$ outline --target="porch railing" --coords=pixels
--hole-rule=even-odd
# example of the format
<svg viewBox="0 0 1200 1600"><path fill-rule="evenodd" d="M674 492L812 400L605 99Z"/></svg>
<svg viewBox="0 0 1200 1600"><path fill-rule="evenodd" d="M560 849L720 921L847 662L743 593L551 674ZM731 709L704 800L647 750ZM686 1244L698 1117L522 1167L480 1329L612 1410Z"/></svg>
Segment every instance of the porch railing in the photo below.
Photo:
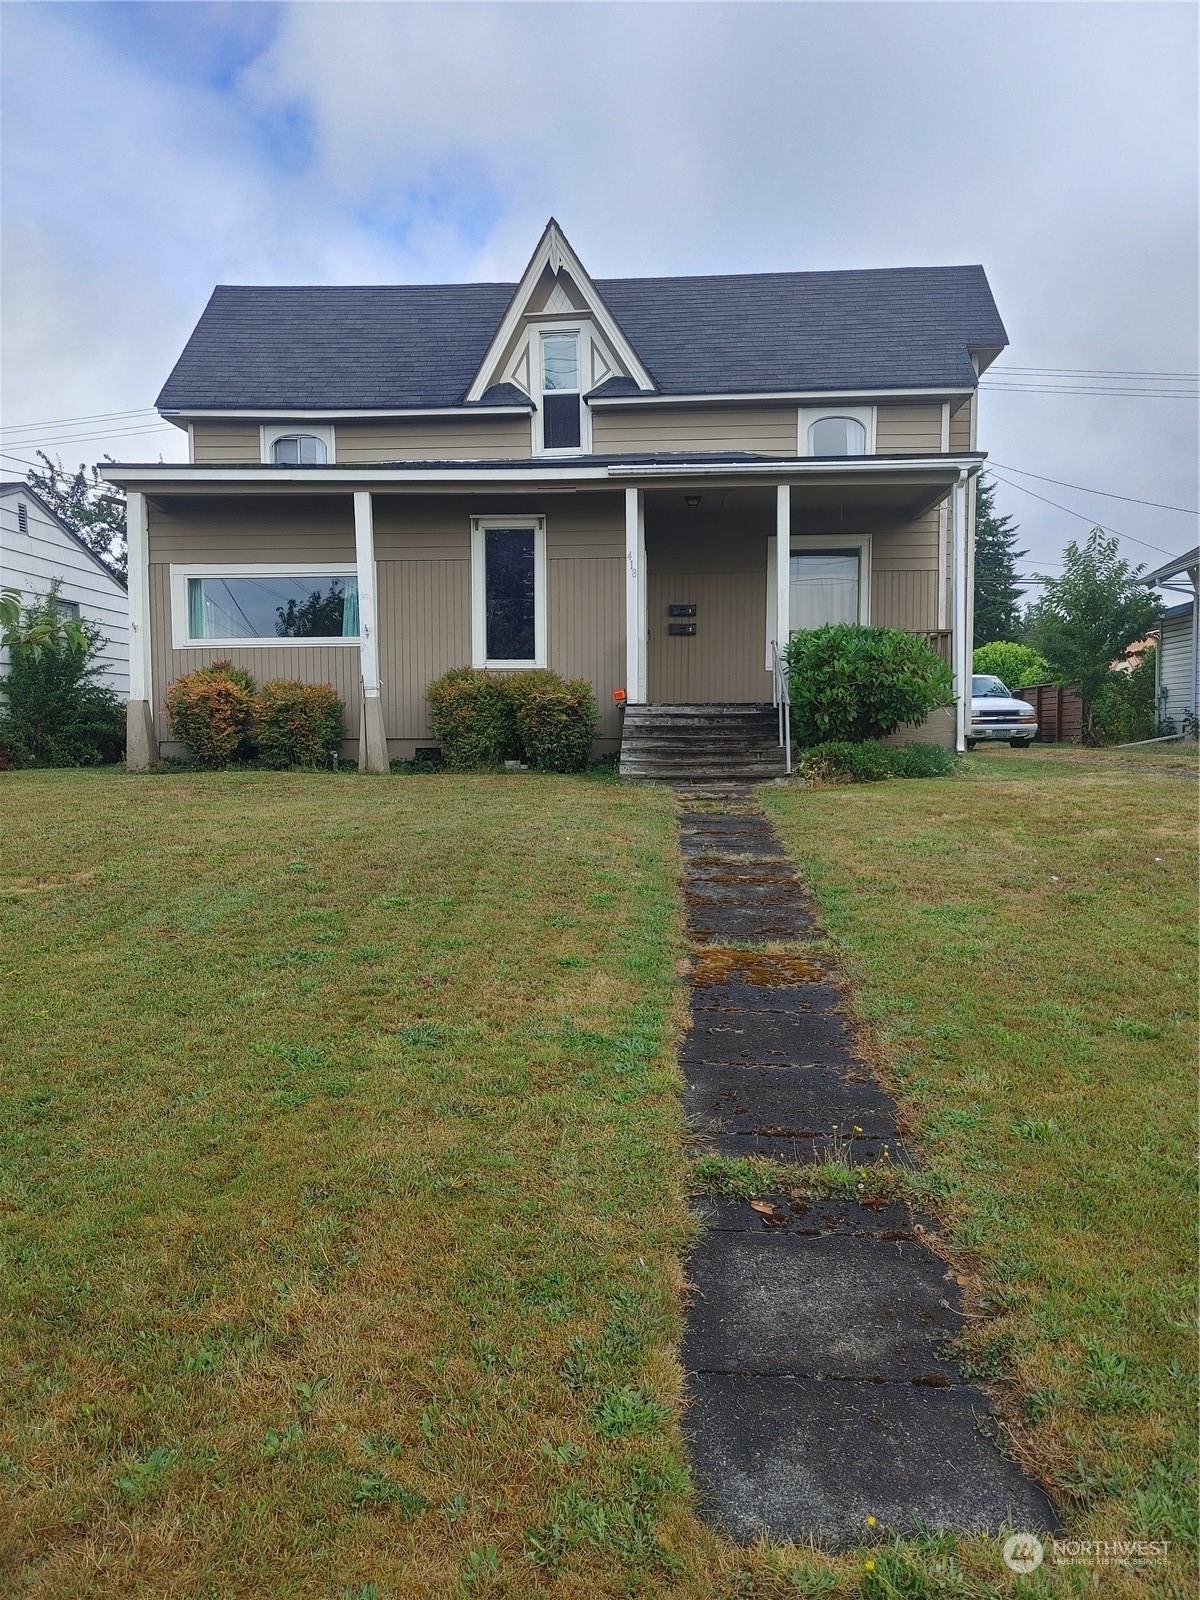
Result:
<svg viewBox="0 0 1200 1600"><path fill-rule="evenodd" d="M790 777L792 770L791 731L790 720L790 687L788 679L786 661L781 658L777 642L773 640L771 644L773 683L773 703L777 709L779 728L779 746L785 750L786 772Z"/></svg>
<svg viewBox="0 0 1200 1600"><path fill-rule="evenodd" d="M943 662L952 665L952 630L911 630L919 637L938 655Z"/></svg>

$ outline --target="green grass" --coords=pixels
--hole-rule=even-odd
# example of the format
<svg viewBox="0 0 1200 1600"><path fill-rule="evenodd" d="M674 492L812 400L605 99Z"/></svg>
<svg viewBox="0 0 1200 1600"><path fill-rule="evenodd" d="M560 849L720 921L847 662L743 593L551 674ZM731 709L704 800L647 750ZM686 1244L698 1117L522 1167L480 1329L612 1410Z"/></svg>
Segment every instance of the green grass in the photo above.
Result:
<svg viewBox="0 0 1200 1600"><path fill-rule="evenodd" d="M799 1594L946 1600L1095 1593L1086 1568L1012 1580L990 1540L887 1541L838 1558L790 1548L734 1549L694 1518L680 1428L683 1385L676 1360L691 1186L752 1195L781 1181L770 1164L687 1161L672 1052L684 995L674 811L669 795L583 779L51 773L0 778L0 1045L5 1103L0 1128L4 1403L0 1409L0 1593L51 1599L150 1597L666 1596L761 1600ZM1052 1483L1078 1537L1170 1537L1177 1555L1172 1572L1102 1574L1104 1595L1188 1594L1194 1358L1191 1344L1195 791L1179 756L984 752L955 780L769 794L766 802L818 893L833 950L851 976L879 1061L931 1163L918 1179L877 1173L867 1187L934 1205L977 1320L963 1354L1005 1406L1011 1448ZM809 1175L812 1192L850 1193L853 1174L833 1168Z"/></svg>

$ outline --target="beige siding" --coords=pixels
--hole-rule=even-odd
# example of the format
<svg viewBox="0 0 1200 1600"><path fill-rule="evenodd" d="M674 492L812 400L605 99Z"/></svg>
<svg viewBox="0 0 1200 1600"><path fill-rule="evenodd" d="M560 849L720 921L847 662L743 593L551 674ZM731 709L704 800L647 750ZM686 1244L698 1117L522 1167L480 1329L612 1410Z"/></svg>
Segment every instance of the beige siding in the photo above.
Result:
<svg viewBox="0 0 1200 1600"><path fill-rule="evenodd" d="M592 415L593 451L598 454L620 454L650 452L677 452L746 451L775 456L795 457L797 449L798 414L796 407L697 406L631 408L627 410L596 409Z"/></svg>
<svg viewBox="0 0 1200 1600"><path fill-rule="evenodd" d="M880 455L914 455L937 454L941 452L941 430L942 408L939 402L901 405L879 404L876 415L876 453Z"/></svg>
<svg viewBox="0 0 1200 1600"><path fill-rule="evenodd" d="M260 429L256 422L225 421L198 421L192 424L193 458L196 463L215 464L236 464L261 463Z"/></svg>
<svg viewBox="0 0 1200 1600"><path fill-rule="evenodd" d="M367 464L393 460L514 459L531 455L531 426L528 416L492 416L480 414L462 418L450 417L372 421L348 421L336 424L335 437L336 460L340 464Z"/></svg>
<svg viewBox="0 0 1200 1600"><path fill-rule="evenodd" d="M902 528L875 533L872 540L872 583L871 618L874 625L899 628L911 631L932 631L938 626L938 589L940 556L939 513L936 509Z"/></svg>
<svg viewBox="0 0 1200 1600"><path fill-rule="evenodd" d="M950 451L955 454L968 452L971 448L971 419L974 400L973 395L956 412L952 409L950 419Z"/></svg>
<svg viewBox="0 0 1200 1600"><path fill-rule="evenodd" d="M237 496L206 502L191 498L149 503L149 562L153 695L159 738L167 742L167 754L178 753L170 739L163 708L167 686L181 675L223 658L250 672L259 683L282 677L333 685L346 706L346 737L357 736L360 673L357 647L288 645L237 649L206 647L178 651L172 647L170 565L193 563L255 563L328 560L342 562L354 560L354 540L350 497L252 501Z"/></svg>

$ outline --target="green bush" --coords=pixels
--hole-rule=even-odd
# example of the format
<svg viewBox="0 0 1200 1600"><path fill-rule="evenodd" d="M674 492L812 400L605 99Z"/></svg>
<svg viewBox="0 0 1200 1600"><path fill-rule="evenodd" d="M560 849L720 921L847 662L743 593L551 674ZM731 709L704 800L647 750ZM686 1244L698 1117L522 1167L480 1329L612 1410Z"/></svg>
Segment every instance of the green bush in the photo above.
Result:
<svg viewBox="0 0 1200 1600"><path fill-rule="evenodd" d="M431 730L440 743L444 765L452 771L468 771L498 767L507 759L519 759L520 747L515 708L504 677L467 667L449 671L431 683L427 690Z"/></svg>
<svg viewBox="0 0 1200 1600"><path fill-rule="evenodd" d="M55 582L48 593L24 605L18 591L6 589L0 597L0 641L10 654L8 672L0 682L0 747L7 765L57 767L92 766L119 761L124 751L125 709L116 695L98 680L102 667L96 658L103 641L97 626L64 615L58 602L59 583Z"/></svg>
<svg viewBox="0 0 1200 1600"><path fill-rule="evenodd" d="M885 746L872 740L858 742L831 741L807 749L799 756L798 767L801 775L810 781L825 781L862 783L882 781L891 778L927 778L953 776L959 768L954 754L938 746L914 743L897 746Z"/></svg>
<svg viewBox="0 0 1200 1600"><path fill-rule="evenodd" d="M304 767L308 768L328 766L337 748L342 732L344 708L333 687L327 684L305 684L292 680L273 680L263 685L253 702L253 734L260 761L268 768Z"/></svg>
<svg viewBox="0 0 1200 1600"><path fill-rule="evenodd" d="M570 773L585 771L598 720L596 702L590 683L584 680L565 680L550 671L534 671L507 678L507 689L515 709L517 729L525 760L539 771Z"/></svg>
<svg viewBox="0 0 1200 1600"><path fill-rule="evenodd" d="M794 634L789 642L787 657L794 733L801 746L833 741L859 742L892 734L901 726L920 724L933 709L953 703L953 678L949 667L922 639L899 630L840 624Z"/></svg>
<svg viewBox="0 0 1200 1600"><path fill-rule="evenodd" d="M590 684L582 680L566 680L547 670L502 675L469 668L453 669L429 685L430 727L440 743L445 766L452 771L471 771L498 767L506 760L520 759L542 771L575 772L584 770L599 716Z"/></svg>
<svg viewBox="0 0 1200 1600"><path fill-rule="evenodd" d="M1130 743L1155 737L1160 731L1156 698L1156 651L1152 648L1145 652L1139 664L1130 673L1111 672L1095 702L1093 710L1093 729L1100 742L1112 744Z"/></svg>
<svg viewBox="0 0 1200 1600"><path fill-rule="evenodd" d="M247 758L253 753L252 734L255 702L254 683L248 674L223 661L185 675L169 686L166 696L166 708L173 735L182 743L191 764L201 768L214 769L225 767L236 758Z"/></svg>
<svg viewBox="0 0 1200 1600"><path fill-rule="evenodd" d="M996 641L976 648L973 653L973 672L993 675L1000 678L1009 689L1015 692L1024 687L1051 681L1050 668L1038 652L1028 645L1006 641Z"/></svg>

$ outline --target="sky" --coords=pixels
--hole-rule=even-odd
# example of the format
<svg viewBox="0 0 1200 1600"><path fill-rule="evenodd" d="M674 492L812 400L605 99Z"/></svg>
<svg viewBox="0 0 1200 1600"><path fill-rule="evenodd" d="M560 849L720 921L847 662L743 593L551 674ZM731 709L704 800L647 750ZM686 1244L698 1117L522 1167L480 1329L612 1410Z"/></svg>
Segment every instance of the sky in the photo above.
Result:
<svg viewBox="0 0 1200 1600"><path fill-rule="evenodd" d="M184 459L186 440L151 409L214 284L516 280L553 213L593 277L983 263L1012 343L981 392L979 442L996 466L998 507L1020 524L1023 573L1058 573L1064 544L1098 522L1121 535L1123 555L1152 567L1198 543L1197 352L1197 6L1147 3L412 4L386 3L47 4L9 0L0 6L0 396L4 477L20 476L39 444L66 461Z"/></svg>

